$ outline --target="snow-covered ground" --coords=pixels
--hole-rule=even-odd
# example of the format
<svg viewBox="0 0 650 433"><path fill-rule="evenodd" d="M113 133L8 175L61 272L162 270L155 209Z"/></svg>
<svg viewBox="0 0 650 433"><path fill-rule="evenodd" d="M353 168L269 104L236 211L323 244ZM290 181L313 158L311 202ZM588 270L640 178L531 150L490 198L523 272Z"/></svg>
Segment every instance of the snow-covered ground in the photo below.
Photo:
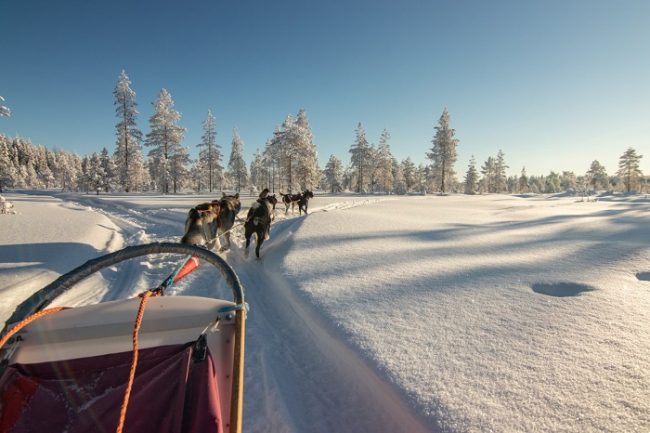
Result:
<svg viewBox="0 0 650 433"><path fill-rule="evenodd" d="M597 202L580 202L574 198L493 196L399 197L316 196L307 217L278 216L260 260L244 259L240 245L224 255L242 279L251 308L248 325L245 413L245 432L285 432L568 431L650 431L650 199L642 196L602 198ZM160 240L179 240L187 208L211 197L115 195L5 194L14 204L17 215L0 215L0 317L4 320L25 296L82 262L125 245ZM170 258L131 263L105 273L65 296L58 302L73 305L129 296L154 285L174 267ZM198 273L176 288L175 293L214 295L209 276Z"/></svg>

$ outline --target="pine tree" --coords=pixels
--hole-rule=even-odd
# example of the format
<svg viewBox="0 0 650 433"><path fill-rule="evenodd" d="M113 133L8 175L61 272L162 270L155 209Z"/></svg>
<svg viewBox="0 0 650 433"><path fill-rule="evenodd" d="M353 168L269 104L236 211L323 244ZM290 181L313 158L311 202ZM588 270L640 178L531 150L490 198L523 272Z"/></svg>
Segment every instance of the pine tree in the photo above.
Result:
<svg viewBox="0 0 650 433"><path fill-rule="evenodd" d="M321 174L318 164L318 159L316 147L313 141L313 136L306 113L304 109L299 109L294 126L296 130L293 135L296 140L296 146L298 157L296 170L297 176L297 180L301 190L308 189L312 189L319 183Z"/></svg>
<svg viewBox="0 0 650 433"><path fill-rule="evenodd" d="M9 117L11 114L11 110L7 107L1 104L4 102L4 99L1 95L0 97L0 117Z"/></svg>
<svg viewBox="0 0 650 433"><path fill-rule="evenodd" d="M327 187L331 193L342 192L343 170L342 163L336 156L332 154L329 159L326 165L324 172L324 176Z"/></svg>
<svg viewBox="0 0 650 433"><path fill-rule="evenodd" d="M377 151L377 161L375 165L377 181L385 193L391 193L393 190L394 181L393 168L393 157L390 150L390 146L388 142L390 139L390 134L388 130L384 129L380 137L379 144Z"/></svg>
<svg viewBox="0 0 650 433"><path fill-rule="evenodd" d="M596 191L601 188L607 188L609 183L609 179L604 166L602 166L598 160L594 160L591 164L589 169L586 174L586 177L589 185Z"/></svg>
<svg viewBox="0 0 650 433"><path fill-rule="evenodd" d="M575 174L571 171L563 171L560 177L560 184L561 188L565 191L575 191L577 184L577 180Z"/></svg>
<svg viewBox="0 0 650 433"><path fill-rule="evenodd" d="M176 194L185 184L190 173L188 167L190 160L188 149L179 144L170 159L170 172L173 188L173 193Z"/></svg>
<svg viewBox="0 0 650 433"><path fill-rule="evenodd" d="M481 169L481 173L483 174L482 185L483 183L482 190L488 193L492 193L496 192L495 175L495 160L491 155L485 162Z"/></svg>
<svg viewBox="0 0 650 433"><path fill-rule="evenodd" d="M638 186L640 181L643 179L643 175L639 167L640 160L644 155L637 155L636 150L631 147L629 147L619 159L619 169L617 173L623 180L625 188L628 193Z"/></svg>
<svg viewBox="0 0 650 433"><path fill-rule="evenodd" d="M263 157L259 149L257 149L254 155L253 160L250 165L249 174L250 172L250 184L254 187L259 191L263 190L266 184L267 180L266 171L264 165Z"/></svg>
<svg viewBox="0 0 650 433"><path fill-rule="evenodd" d="M3 188L13 186L16 175L16 170L10 156L10 143L8 139L0 134L0 192L2 192Z"/></svg>
<svg viewBox="0 0 650 433"><path fill-rule="evenodd" d="M406 192L410 192L416 184L416 173L417 169L415 165L412 161L410 157L408 157L402 161L401 166L405 184L406 184Z"/></svg>
<svg viewBox="0 0 650 433"><path fill-rule="evenodd" d="M525 167L523 167L519 178L518 185L518 189L520 193L524 193L528 192L529 189L528 180Z"/></svg>
<svg viewBox="0 0 650 433"><path fill-rule="evenodd" d="M406 194L407 190L405 179L403 172L402 166L395 157L392 161L392 167L393 179L394 183L393 192L397 194Z"/></svg>
<svg viewBox="0 0 650 433"><path fill-rule="evenodd" d="M558 174L553 171L551 171L549 175L545 178L545 193L555 193L559 192L561 187L560 182L560 178Z"/></svg>
<svg viewBox="0 0 650 433"><path fill-rule="evenodd" d="M153 149L148 153L153 162L149 164L151 176L161 191L165 194L169 193L170 182L174 182L175 188L181 174L179 170L184 168L188 161L187 152L181 145L186 129L177 125L181 114L173 109L173 100L167 90L162 89L154 105L155 111L149 120L151 129L146 138L145 144Z"/></svg>
<svg viewBox="0 0 650 433"><path fill-rule="evenodd" d="M476 169L476 162L473 154L468 165L468 169L465 176L465 194L476 194L477 190L478 177L478 173Z"/></svg>
<svg viewBox="0 0 650 433"><path fill-rule="evenodd" d="M369 165L370 146L366 138L365 130L360 122L359 122L355 131L356 135L355 143L352 145L349 151L351 154L351 167L357 170L357 176L356 189L358 193L364 192L365 178L367 176L366 172Z"/></svg>
<svg viewBox="0 0 650 433"><path fill-rule="evenodd" d="M99 155L94 152L88 160L87 167L87 171L88 189L96 191L97 196L104 187L104 184L106 176L103 168L101 164L101 160Z"/></svg>
<svg viewBox="0 0 650 433"><path fill-rule="evenodd" d="M433 162L433 179L434 185L440 192L445 193L447 186L453 183L455 175L454 167L457 157L457 150L458 141L455 137L455 130L450 127L450 117L446 108L445 108L436 127L436 133L432 141L433 146L430 152L427 153L428 158Z"/></svg>
<svg viewBox="0 0 650 433"><path fill-rule="evenodd" d="M495 192L501 193L507 190L507 184L506 182L507 178L506 173L506 169L509 168L505 163L503 150L499 150L497 157L495 161L494 170L494 182Z"/></svg>
<svg viewBox="0 0 650 433"><path fill-rule="evenodd" d="M136 121L138 113L135 98L136 94L130 87L131 82L123 69L113 93L115 97L115 111L119 121L116 125L116 133L117 139L114 160L117 172L116 176L121 189L126 192L130 192L134 186L141 185L143 162L141 145L142 137L142 132L137 128Z"/></svg>
<svg viewBox="0 0 650 433"><path fill-rule="evenodd" d="M230 175L235 182L237 192L241 192L246 185L247 181L247 171L246 164L243 157L243 148L244 144L239 135L238 131L235 128L233 131L232 148L228 167L230 171Z"/></svg>
<svg viewBox="0 0 650 433"><path fill-rule="evenodd" d="M222 173L223 169L221 162L222 157L221 152L221 148L216 141L216 137L215 118L209 109L207 115L203 123L204 133L202 137L202 142L196 146L204 149L200 153L198 158L205 162L202 166L206 168L207 176L208 189L211 193L218 180L220 181L223 175Z"/></svg>

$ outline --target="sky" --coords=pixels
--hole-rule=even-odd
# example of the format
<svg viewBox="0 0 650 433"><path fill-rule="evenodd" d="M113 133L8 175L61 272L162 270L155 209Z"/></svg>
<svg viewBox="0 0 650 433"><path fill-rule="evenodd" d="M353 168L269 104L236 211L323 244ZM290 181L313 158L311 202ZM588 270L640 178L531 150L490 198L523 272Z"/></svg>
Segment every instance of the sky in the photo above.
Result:
<svg viewBox="0 0 650 433"><path fill-rule="evenodd" d="M0 133L29 138L34 143L84 154L115 147L115 118L113 91L122 68L129 74L139 107L139 127L147 134L154 101L162 88L168 89L182 117L179 124L187 129L184 143L195 157L208 108L216 116L218 141L229 155L233 127L238 129L245 144L247 163L256 149L261 149L284 118L304 107L309 118L322 167L332 153L347 163L357 123L362 122L370 142L377 143L384 127L391 131L391 151L400 160L410 156L415 163L424 163L440 115L446 106L459 142L456 169L462 176L473 154L479 165L502 149L511 174L519 173L525 165L528 175L567 170L584 173L595 158L614 174L620 155L630 146L642 154L641 169L650 175L650 25L649 1L551 0L545 2L405 0L251 1L191 0L185 1L69 0L62 2L27 0L0 0L0 93L12 111L11 118L0 118Z"/></svg>

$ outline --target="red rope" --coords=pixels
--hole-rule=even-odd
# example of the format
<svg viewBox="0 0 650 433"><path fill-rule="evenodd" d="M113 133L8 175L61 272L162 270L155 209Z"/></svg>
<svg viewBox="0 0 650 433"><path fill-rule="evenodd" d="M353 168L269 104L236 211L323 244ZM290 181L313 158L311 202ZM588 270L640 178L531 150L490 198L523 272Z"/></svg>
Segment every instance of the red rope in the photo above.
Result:
<svg viewBox="0 0 650 433"><path fill-rule="evenodd" d="M37 319L45 316L51 314L67 309L67 307L52 307L54 308L45 309L31 315L19 322L9 331L0 339L0 348L15 334L30 323Z"/></svg>
<svg viewBox="0 0 650 433"><path fill-rule="evenodd" d="M128 382L125 391L121 407L118 425L115 433L122 433L124 425L130 397L132 389L138 362L138 336L144 313L146 303L149 297L158 295L150 290L142 294L140 303L134 325L133 338L133 353L132 362L130 370Z"/></svg>

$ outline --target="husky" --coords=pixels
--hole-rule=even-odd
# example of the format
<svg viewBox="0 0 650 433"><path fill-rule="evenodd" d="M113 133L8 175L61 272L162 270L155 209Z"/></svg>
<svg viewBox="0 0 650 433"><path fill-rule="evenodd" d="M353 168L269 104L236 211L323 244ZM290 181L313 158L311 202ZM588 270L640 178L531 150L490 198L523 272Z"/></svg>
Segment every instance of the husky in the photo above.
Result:
<svg viewBox="0 0 650 433"><path fill-rule="evenodd" d="M230 249L231 245L230 237L233 226L237 216L241 209L241 204L238 192L234 195L227 195L223 193L222 199L211 202L216 203L220 206L219 218L215 221L214 228L215 237L219 238L223 235L226 244L220 244L220 251L225 251Z"/></svg>
<svg viewBox="0 0 650 433"><path fill-rule="evenodd" d="M212 228L213 224L217 222L220 214L220 207L219 203L212 202L210 203L202 203L189 210L185 225L185 233L181 240L181 243L195 245L206 246L209 250L213 249L217 241L213 233Z"/></svg>
<svg viewBox="0 0 650 433"><path fill-rule="evenodd" d="M295 206L299 201L302 197L300 193L298 194L289 194L291 193L286 194L280 193L281 197L282 197L282 201L285 205L285 216L288 212L290 206L292 210L292 215L294 212L294 208Z"/></svg>
<svg viewBox="0 0 650 433"><path fill-rule="evenodd" d="M259 252L263 242L269 239L270 235L270 229L273 213L278 200L274 195L267 196L254 202L248 212L245 224L245 236L246 240L245 249L245 256L248 257L249 251L249 247L252 234L255 233L257 238L256 251L256 256L259 260Z"/></svg>
<svg viewBox="0 0 650 433"><path fill-rule="evenodd" d="M303 210L306 216L307 215L308 203L309 199L314 197L313 192L307 189L301 194L301 196L297 203L298 205L299 210L299 214L300 216Z"/></svg>

